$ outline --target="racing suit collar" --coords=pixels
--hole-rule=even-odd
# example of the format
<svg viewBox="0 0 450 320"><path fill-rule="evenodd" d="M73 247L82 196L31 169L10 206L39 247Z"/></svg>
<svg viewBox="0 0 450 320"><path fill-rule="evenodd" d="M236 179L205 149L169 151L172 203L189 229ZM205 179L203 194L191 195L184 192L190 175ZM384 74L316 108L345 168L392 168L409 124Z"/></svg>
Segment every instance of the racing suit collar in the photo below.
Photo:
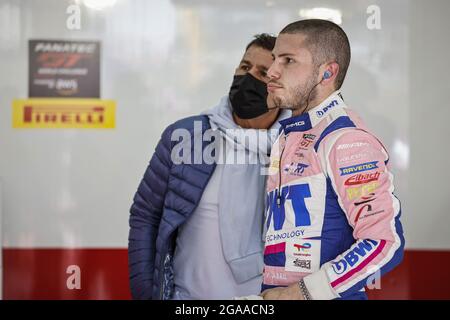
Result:
<svg viewBox="0 0 450 320"><path fill-rule="evenodd" d="M282 130L286 134L296 131L307 131L313 128L330 114L331 114L330 110L334 110L340 108L345 107L345 104L340 94L340 90L336 90L321 103L317 106L307 112L300 115L279 121L281 125L280 131Z"/></svg>

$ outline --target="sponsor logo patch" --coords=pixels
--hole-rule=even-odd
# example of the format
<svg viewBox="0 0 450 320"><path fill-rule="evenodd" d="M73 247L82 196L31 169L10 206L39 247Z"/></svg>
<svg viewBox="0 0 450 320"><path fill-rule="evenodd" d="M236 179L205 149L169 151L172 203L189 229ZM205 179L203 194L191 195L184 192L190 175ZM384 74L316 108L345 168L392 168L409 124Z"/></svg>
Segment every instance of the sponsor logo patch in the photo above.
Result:
<svg viewBox="0 0 450 320"><path fill-rule="evenodd" d="M376 199L375 194L376 193L370 193L369 195L361 197L361 201L355 202L354 205L357 206L364 204L369 203L375 200Z"/></svg>
<svg viewBox="0 0 450 320"><path fill-rule="evenodd" d="M342 158L337 159L337 163L345 163L362 159L363 158L368 156L369 155L362 153L358 153L360 154L354 154L342 157Z"/></svg>
<svg viewBox="0 0 450 320"><path fill-rule="evenodd" d="M377 169L378 167L377 165L378 161L372 161L374 162L369 162L355 165L347 167L340 168L341 176L362 172L374 169Z"/></svg>
<svg viewBox="0 0 450 320"><path fill-rule="evenodd" d="M338 105L338 101L337 100L333 100L333 101L321 110L317 111L316 114L319 118L326 114L330 109Z"/></svg>
<svg viewBox="0 0 450 320"><path fill-rule="evenodd" d="M320 263L321 241L313 239L304 240L300 239L293 239L291 240L287 240L286 245L286 252L285 250L286 261L285 270L293 272L302 272L309 273L317 271L320 267Z"/></svg>
<svg viewBox="0 0 450 320"><path fill-rule="evenodd" d="M311 270L311 260L307 260L299 259L298 258L294 260L294 265L297 267L304 269Z"/></svg>
<svg viewBox="0 0 450 320"><path fill-rule="evenodd" d="M15 100L13 104L13 128L24 128L28 129L47 128L104 129L115 128L115 102L110 100L88 99L37 99L19 100Z"/></svg>
<svg viewBox="0 0 450 320"><path fill-rule="evenodd" d="M293 244L294 248L298 250L296 252L294 249L293 255L296 256L308 257L312 255L308 253L310 250L312 246L311 243L307 243L307 242L305 243L297 244Z"/></svg>
<svg viewBox="0 0 450 320"><path fill-rule="evenodd" d="M374 193L379 186L378 182L375 181L368 184L356 187L354 187L346 189L347 196L349 200L351 200L365 196Z"/></svg>
<svg viewBox="0 0 450 320"><path fill-rule="evenodd" d="M355 148L360 147L369 146L369 143L365 142L353 142L355 143L344 144L338 145L337 150L342 150Z"/></svg>
<svg viewBox="0 0 450 320"><path fill-rule="evenodd" d="M369 183L369 182L378 181L379 175L380 177L380 172L373 172L375 173L357 174L352 176L347 179L344 184L347 186L351 186Z"/></svg>
<svg viewBox="0 0 450 320"><path fill-rule="evenodd" d="M298 176L302 176L305 170L305 169L309 167L310 166L302 163L296 163L292 162L291 164L286 166L284 169L284 173L287 174Z"/></svg>
<svg viewBox="0 0 450 320"><path fill-rule="evenodd" d="M303 150L307 150L314 141L316 137L315 135L311 134L303 134L303 137L299 144L299 149Z"/></svg>
<svg viewBox="0 0 450 320"><path fill-rule="evenodd" d="M305 121L299 121L294 123L293 123L286 126L286 129L289 129L294 127L303 126L305 125Z"/></svg>
<svg viewBox="0 0 450 320"><path fill-rule="evenodd" d="M332 263L332 267L335 274L339 275L342 274L357 264L363 258L369 253L375 249L379 242L370 239L366 239L361 242L356 246L340 260Z"/></svg>
<svg viewBox="0 0 450 320"><path fill-rule="evenodd" d="M365 204L359 209L354 221L355 225L356 224L358 220L373 216L384 212L384 210L374 211L372 209L372 205L370 204ZM365 213L363 216L362 213L365 212ZM368 210L365 210L366 209Z"/></svg>

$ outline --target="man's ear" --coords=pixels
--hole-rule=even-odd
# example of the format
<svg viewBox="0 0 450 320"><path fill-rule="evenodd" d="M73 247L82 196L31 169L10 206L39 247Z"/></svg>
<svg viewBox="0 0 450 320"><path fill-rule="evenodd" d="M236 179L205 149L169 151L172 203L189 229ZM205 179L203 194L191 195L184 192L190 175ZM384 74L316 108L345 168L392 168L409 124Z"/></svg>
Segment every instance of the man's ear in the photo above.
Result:
<svg viewBox="0 0 450 320"><path fill-rule="evenodd" d="M330 62L325 65L323 70L325 71L323 73L322 84L326 84L335 83L336 78L339 73L339 64L335 62Z"/></svg>

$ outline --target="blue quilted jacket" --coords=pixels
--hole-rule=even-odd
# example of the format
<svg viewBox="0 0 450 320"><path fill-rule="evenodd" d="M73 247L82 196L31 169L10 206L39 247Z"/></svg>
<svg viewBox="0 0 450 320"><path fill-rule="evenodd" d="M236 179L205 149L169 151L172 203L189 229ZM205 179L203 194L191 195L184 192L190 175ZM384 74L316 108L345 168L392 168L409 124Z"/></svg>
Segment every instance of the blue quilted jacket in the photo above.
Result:
<svg viewBox="0 0 450 320"><path fill-rule="evenodd" d="M171 141L172 132L177 129L187 129L191 134L191 141L197 138L203 141L201 137L195 137L210 128L208 117L203 115L183 119L172 124L164 131L134 197L134 202L130 210L130 227L128 253L130 285L133 299L172 299L174 285L173 280L172 261L178 228L193 213L199 202L211 176L215 168L215 164L175 164L171 161L171 152L173 147L179 141ZM194 130L194 121L201 123L201 130ZM194 143L192 143L191 154L194 163ZM205 141L202 148L206 147L207 143Z"/></svg>

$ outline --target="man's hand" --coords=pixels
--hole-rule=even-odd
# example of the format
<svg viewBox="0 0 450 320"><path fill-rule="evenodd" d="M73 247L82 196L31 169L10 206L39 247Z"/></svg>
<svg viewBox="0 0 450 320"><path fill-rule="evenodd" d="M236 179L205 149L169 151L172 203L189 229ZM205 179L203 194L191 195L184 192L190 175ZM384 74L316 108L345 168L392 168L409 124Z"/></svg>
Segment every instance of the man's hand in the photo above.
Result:
<svg viewBox="0 0 450 320"><path fill-rule="evenodd" d="M270 289L268 289L264 291L260 294L263 298L265 300L304 300L304 297L300 291L300 289L297 283L294 284L287 287L281 287Z"/></svg>

